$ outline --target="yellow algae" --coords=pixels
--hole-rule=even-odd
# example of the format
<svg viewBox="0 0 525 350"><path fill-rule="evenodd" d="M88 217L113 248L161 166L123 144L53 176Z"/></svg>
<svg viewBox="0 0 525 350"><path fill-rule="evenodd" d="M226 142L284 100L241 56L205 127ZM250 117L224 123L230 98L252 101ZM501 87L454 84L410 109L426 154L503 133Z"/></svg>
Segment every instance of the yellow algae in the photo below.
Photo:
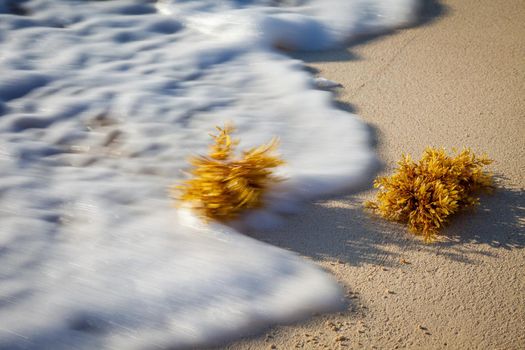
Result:
<svg viewBox="0 0 525 350"><path fill-rule="evenodd" d="M233 154L240 140L232 139L230 135L234 130L233 125L227 125L223 128L217 127L218 135L210 135L214 141L207 156L194 156L189 161L192 166L190 173L191 177L181 185L172 187L171 192L174 197L180 201L188 203L192 209L205 218L221 221L226 221L237 218L240 213L248 209L264 207L263 196L271 185L282 180L273 174L275 168L283 164L283 160L278 156L273 154L278 146L278 141L275 137L267 144L244 151L237 157Z"/></svg>
<svg viewBox="0 0 525 350"><path fill-rule="evenodd" d="M433 241L438 233L439 229L448 221L448 217L462 209L479 203L479 199L474 195L480 190L487 190L493 188L493 178L491 174L483 171L483 167L493 162L486 155L476 156L470 149L466 149L451 156L447 155L444 149L427 148L424 152L422 158L416 163L407 155L403 155L392 175L388 177L378 177L373 184L379 190L375 201L368 201L364 205L387 219L406 223L410 232L424 237L426 241Z"/></svg>

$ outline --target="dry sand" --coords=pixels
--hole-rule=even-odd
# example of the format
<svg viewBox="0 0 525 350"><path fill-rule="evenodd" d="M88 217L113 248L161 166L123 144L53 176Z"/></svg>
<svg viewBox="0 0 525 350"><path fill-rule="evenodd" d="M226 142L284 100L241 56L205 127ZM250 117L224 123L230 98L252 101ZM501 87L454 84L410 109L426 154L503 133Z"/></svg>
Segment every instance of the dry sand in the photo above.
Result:
<svg viewBox="0 0 525 350"><path fill-rule="evenodd" d="M495 161L492 170L501 176L499 189L493 196L484 196L479 209L456 217L444 232L449 238L443 242L427 245L407 233L404 227L371 216L362 210L360 202L372 196L372 192L313 204L303 213L290 219L288 226L277 232L255 234L256 238L296 252L314 261L334 275L347 290L348 309L343 313L317 316L303 323L272 328L265 334L222 347L230 349L352 349L357 348L376 349L525 349L525 203L523 194L525 162L525 2L521 0L449 0L442 3L427 2L424 19L419 26L352 44L346 50L300 55L321 76L344 84L338 97L341 107L359 114L376 131L378 152L389 171L403 151L419 157L425 146L470 147L477 152L487 152Z"/></svg>

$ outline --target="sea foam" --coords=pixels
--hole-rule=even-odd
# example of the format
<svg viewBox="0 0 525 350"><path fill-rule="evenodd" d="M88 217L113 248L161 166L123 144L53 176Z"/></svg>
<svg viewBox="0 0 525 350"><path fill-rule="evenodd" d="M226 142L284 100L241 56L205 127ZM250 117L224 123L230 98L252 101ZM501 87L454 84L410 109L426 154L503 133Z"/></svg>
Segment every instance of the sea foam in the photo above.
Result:
<svg viewBox="0 0 525 350"><path fill-rule="evenodd" d="M410 0L228 1L112 1L0 0L0 347L12 349L114 349L179 348L205 345L238 337L272 323L290 321L315 312L333 310L341 304L341 290L330 276L291 252L256 241L237 232L234 228L215 224L204 225L190 213L174 208L166 188L182 179L188 155L205 152L211 129L229 120L236 124L242 147L251 147L278 135L281 142L280 152L287 163L279 173L287 179L268 195L268 209L245 216L233 227L271 228L283 213L292 212L300 201L356 189L369 182L378 165L366 126L355 116L332 107L332 93L315 89L317 80L306 73L302 63L281 53L276 48L291 50L318 50L337 46L358 35L409 25L416 5Z"/></svg>

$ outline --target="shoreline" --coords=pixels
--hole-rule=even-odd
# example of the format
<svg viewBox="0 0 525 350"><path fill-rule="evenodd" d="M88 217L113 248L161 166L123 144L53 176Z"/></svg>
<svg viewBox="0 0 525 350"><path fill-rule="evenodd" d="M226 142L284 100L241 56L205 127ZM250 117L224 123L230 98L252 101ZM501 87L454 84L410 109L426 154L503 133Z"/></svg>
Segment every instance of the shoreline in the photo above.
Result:
<svg viewBox="0 0 525 350"><path fill-rule="evenodd" d="M415 27L360 41L342 50L295 54L322 77L343 84L335 101L342 109L357 114L374 129L378 140L377 151L385 166L384 173L390 172L403 152L419 158L425 146L452 148L471 147L475 153L486 153L496 161L489 169L497 176L498 188L493 195L483 196L477 210L464 212L453 218L443 232L445 240L428 245L406 231L405 227L368 214L362 210L361 202L372 198L374 191L369 191L342 199L313 202L304 212L288 221L286 227L275 232L257 234L255 238L298 253L327 270L345 287L347 310L341 313L322 315L298 324L273 327L264 334L219 347L223 349L353 349L366 348L457 349L494 348L517 349L525 347L525 275L524 190L525 142L525 98L525 42L519 39L525 37L525 5L518 0L501 5L487 0L442 1L442 8L430 7L438 15Z"/></svg>

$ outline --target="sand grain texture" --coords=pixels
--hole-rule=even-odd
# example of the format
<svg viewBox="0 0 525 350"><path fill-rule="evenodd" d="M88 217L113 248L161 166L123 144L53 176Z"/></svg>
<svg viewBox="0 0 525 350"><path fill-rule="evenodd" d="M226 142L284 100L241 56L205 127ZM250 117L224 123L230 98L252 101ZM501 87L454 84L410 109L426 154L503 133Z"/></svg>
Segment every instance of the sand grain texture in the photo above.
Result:
<svg viewBox="0 0 525 350"><path fill-rule="evenodd" d="M525 7L524 1L450 0L438 5L429 3L427 23L389 35L365 40L338 51L304 54L300 56L323 77L343 84L337 102L344 108L360 115L377 133L378 151L386 166L385 171L391 170L403 151L418 157L428 145L448 148L468 146L476 152L487 152L495 161L491 168L498 176L499 188L494 195L482 197L482 204L476 211L459 214L444 232L448 240L427 246L407 233L404 227L386 222L362 211L361 202L372 197L372 193L312 204L307 211L291 219L285 228L276 232L255 234L256 238L297 252L313 260L336 276L347 289L348 310L342 313L318 316L302 324L273 328L263 335L228 345L227 349L359 349L525 349L525 202L523 192L525 181Z"/></svg>

